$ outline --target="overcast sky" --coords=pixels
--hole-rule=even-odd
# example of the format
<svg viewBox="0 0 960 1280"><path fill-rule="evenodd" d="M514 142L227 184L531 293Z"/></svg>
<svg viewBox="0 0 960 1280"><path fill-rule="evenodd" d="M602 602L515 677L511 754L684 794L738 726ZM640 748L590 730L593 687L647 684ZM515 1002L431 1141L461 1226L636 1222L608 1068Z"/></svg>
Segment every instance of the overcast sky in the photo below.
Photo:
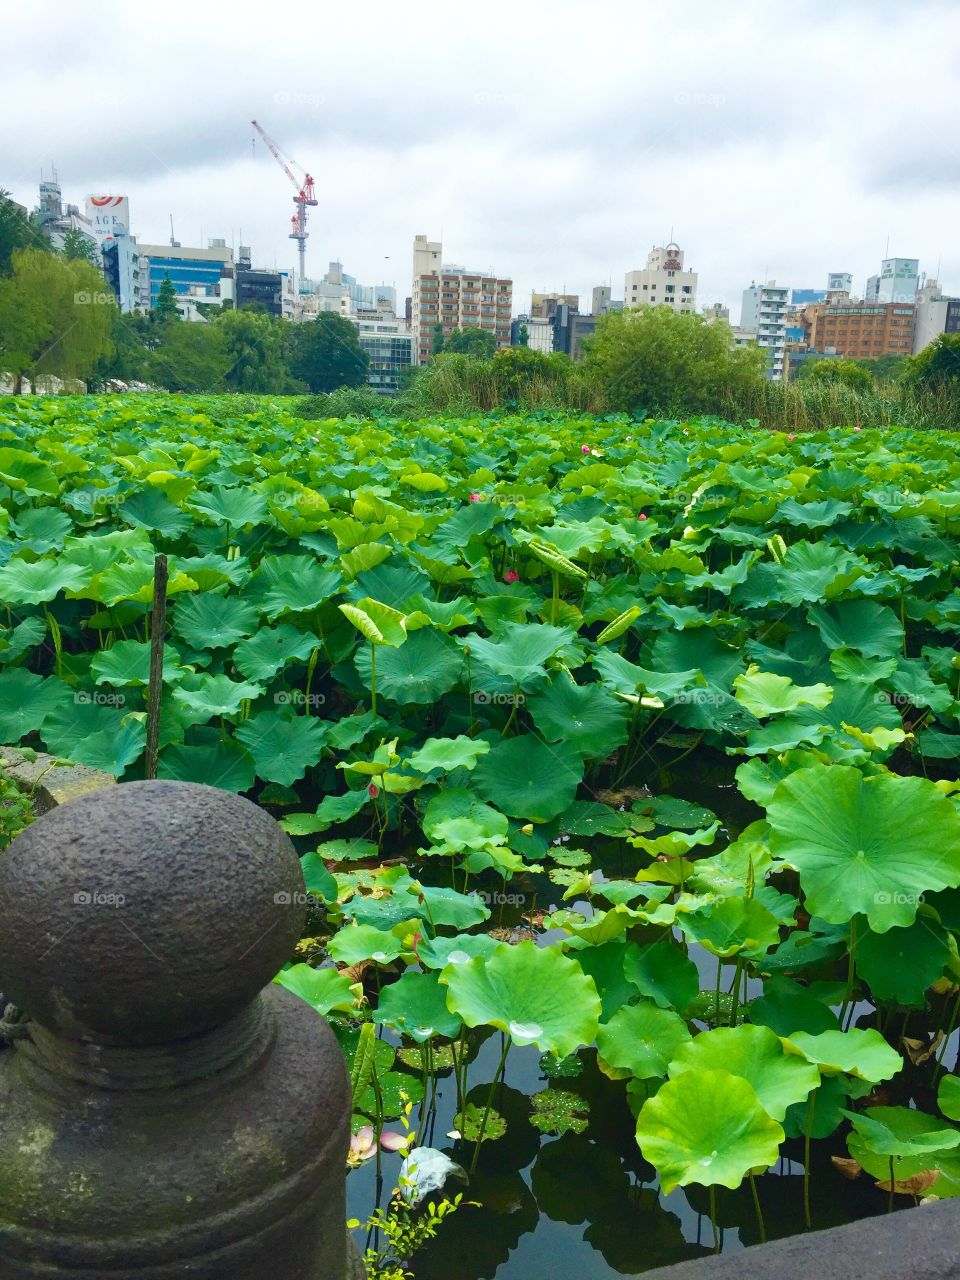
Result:
<svg viewBox="0 0 960 1280"><path fill-rule="evenodd" d="M409 293L413 234L443 239L445 260L513 276L515 312L527 309L531 287L579 292L588 310L592 285L610 280L620 298L625 270L643 266L648 249L673 235L700 276L699 302L725 301L738 318L741 290L755 278L821 289L829 270L850 270L857 292L885 254L914 256L953 293L960 293L960 9L959 0L728 0L590 0L488 0L463 6L437 0L367 0L360 2L168 0L163 4L108 0L82 6L60 0L0 0L4 50L0 95L0 185L32 209L40 174L57 167L66 200L81 205L89 192L129 195L132 230L142 242L167 242L170 214L184 246L215 236L253 245L254 265L292 267L297 246L287 237L293 190L261 142L251 149L253 117L316 179L320 205L310 213L307 270L319 277L332 257L366 284L384 280Z"/></svg>

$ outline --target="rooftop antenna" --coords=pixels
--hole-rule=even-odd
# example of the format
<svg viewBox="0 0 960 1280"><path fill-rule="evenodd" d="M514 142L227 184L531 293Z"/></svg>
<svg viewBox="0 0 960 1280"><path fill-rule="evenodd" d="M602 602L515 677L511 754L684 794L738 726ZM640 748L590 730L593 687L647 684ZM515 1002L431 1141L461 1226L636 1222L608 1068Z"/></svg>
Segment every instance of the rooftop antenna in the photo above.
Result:
<svg viewBox="0 0 960 1280"><path fill-rule="evenodd" d="M171 211L169 216L170 220L170 246L175 248L176 244L174 229L173 216Z"/></svg>
<svg viewBox="0 0 960 1280"><path fill-rule="evenodd" d="M886 241L885 257L889 259L889 238L890 240L889 233L888 234Z"/></svg>

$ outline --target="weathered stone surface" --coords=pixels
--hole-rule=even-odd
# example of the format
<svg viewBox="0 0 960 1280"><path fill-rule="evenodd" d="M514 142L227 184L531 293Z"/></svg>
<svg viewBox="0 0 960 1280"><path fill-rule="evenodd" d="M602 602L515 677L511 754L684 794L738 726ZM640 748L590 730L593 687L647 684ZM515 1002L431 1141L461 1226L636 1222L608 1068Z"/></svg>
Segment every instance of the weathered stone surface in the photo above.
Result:
<svg viewBox="0 0 960 1280"><path fill-rule="evenodd" d="M184 782L133 782L80 798L52 811L21 833L0 860L0 989L41 1024L71 1037L143 1044L178 1039L219 1024L248 1003L290 957L305 919L304 884L295 849L273 819L251 802L219 789Z"/></svg>
<svg viewBox="0 0 960 1280"><path fill-rule="evenodd" d="M643 1280L812 1280L939 1280L956 1280L960 1275L960 1200L954 1199L867 1219L828 1230L798 1235L746 1250L645 1272Z"/></svg>
<svg viewBox="0 0 960 1280"><path fill-rule="evenodd" d="M34 753L34 758L28 758L18 748L0 745L0 765L19 789L32 797L32 808L37 817L68 801L116 784L116 778L110 774L82 764L73 764L44 753Z"/></svg>
<svg viewBox="0 0 960 1280"><path fill-rule="evenodd" d="M294 848L270 816L247 801L214 788L174 782L143 782L112 787L55 809L18 836L0 858L0 990L33 1020L0 1056L0 1277L10 1280L340 1280L349 1274L345 1222L345 1158L349 1140L350 1090L342 1052L322 1017L270 980L292 951L305 911L302 876Z"/></svg>

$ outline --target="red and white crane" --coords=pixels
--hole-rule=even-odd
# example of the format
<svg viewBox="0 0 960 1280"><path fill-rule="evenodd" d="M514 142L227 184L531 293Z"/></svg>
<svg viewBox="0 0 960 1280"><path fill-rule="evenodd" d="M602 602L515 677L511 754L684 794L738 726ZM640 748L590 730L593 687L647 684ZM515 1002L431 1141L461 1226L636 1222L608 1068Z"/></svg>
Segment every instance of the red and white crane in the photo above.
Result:
<svg viewBox="0 0 960 1280"><path fill-rule="evenodd" d="M299 264L299 277L301 282L305 276L305 244L309 233L306 228L307 220L307 206L318 206L313 177L295 162L284 157L276 143L268 135L256 120L252 120L252 125L259 134L298 192L293 198L297 210L291 219L291 230L288 237L298 242ZM291 164L302 170L304 177L300 181L291 169Z"/></svg>

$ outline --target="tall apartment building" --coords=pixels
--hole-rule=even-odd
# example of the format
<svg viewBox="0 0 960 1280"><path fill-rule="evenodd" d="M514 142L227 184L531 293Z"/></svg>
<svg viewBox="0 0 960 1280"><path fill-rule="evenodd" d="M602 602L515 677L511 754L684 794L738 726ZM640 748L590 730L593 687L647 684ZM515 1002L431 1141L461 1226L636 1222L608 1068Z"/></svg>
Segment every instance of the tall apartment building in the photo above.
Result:
<svg viewBox="0 0 960 1280"><path fill-rule="evenodd" d="M233 252L222 239L210 239L207 249L184 247L177 243L173 245L139 245L140 268L149 307L155 306L161 285L165 279L169 278L177 294L203 299L207 298L216 305L221 299L221 278L230 279L232 297Z"/></svg>
<svg viewBox="0 0 960 1280"><path fill-rule="evenodd" d="M425 364L433 353L435 328L439 324L445 338L456 328L478 327L493 333L500 347L510 345L512 302L512 280L489 273L442 262L442 243L429 241L425 235L417 235L414 242L411 324L416 346L415 363Z"/></svg>
<svg viewBox="0 0 960 1280"><path fill-rule="evenodd" d="M960 298L944 295L937 279L929 278L917 295L913 344L913 354L917 354L942 334L954 334L960 332Z"/></svg>
<svg viewBox="0 0 960 1280"><path fill-rule="evenodd" d="M624 306L629 307L643 305L669 305L680 311L696 311L697 272L684 269L684 251L672 242L664 246L654 246L648 255L645 269L626 272L624 288Z"/></svg>
<svg viewBox="0 0 960 1280"><path fill-rule="evenodd" d="M864 298L865 302L913 304L919 287L919 260L910 258L889 258L882 261L880 274L868 278Z"/></svg>
<svg viewBox="0 0 960 1280"><path fill-rule="evenodd" d="M532 292L531 297L531 303L530 316L539 319L552 319L560 305L565 304L575 311L579 312L580 296L554 292L546 293Z"/></svg>
<svg viewBox="0 0 960 1280"><path fill-rule="evenodd" d="M786 332L786 314L789 291L786 286L779 286L772 280L761 284L752 283L750 287L743 291L740 326L744 330L756 330L756 345L767 350L767 363L766 376L772 380L782 380L783 375Z"/></svg>
<svg viewBox="0 0 960 1280"><path fill-rule="evenodd" d="M373 389L383 394L396 394L400 386L400 380L403 369L414 363L414 335L408 330L405 320L386 310L365 312L360 310L354 318L361 347L368 353L369 361L367 384Z"/></svg>
<svg viewBox="0 0 960 1280"><path fill-rule="evenodd" d="M816 304L805 309L808 347L821 354L833 354L850 359L865 359L888 355L910 355L913 348L915 307L912 303L870 302L851 299L848 293L838 292L829 294L825 302Z"/></svg>

